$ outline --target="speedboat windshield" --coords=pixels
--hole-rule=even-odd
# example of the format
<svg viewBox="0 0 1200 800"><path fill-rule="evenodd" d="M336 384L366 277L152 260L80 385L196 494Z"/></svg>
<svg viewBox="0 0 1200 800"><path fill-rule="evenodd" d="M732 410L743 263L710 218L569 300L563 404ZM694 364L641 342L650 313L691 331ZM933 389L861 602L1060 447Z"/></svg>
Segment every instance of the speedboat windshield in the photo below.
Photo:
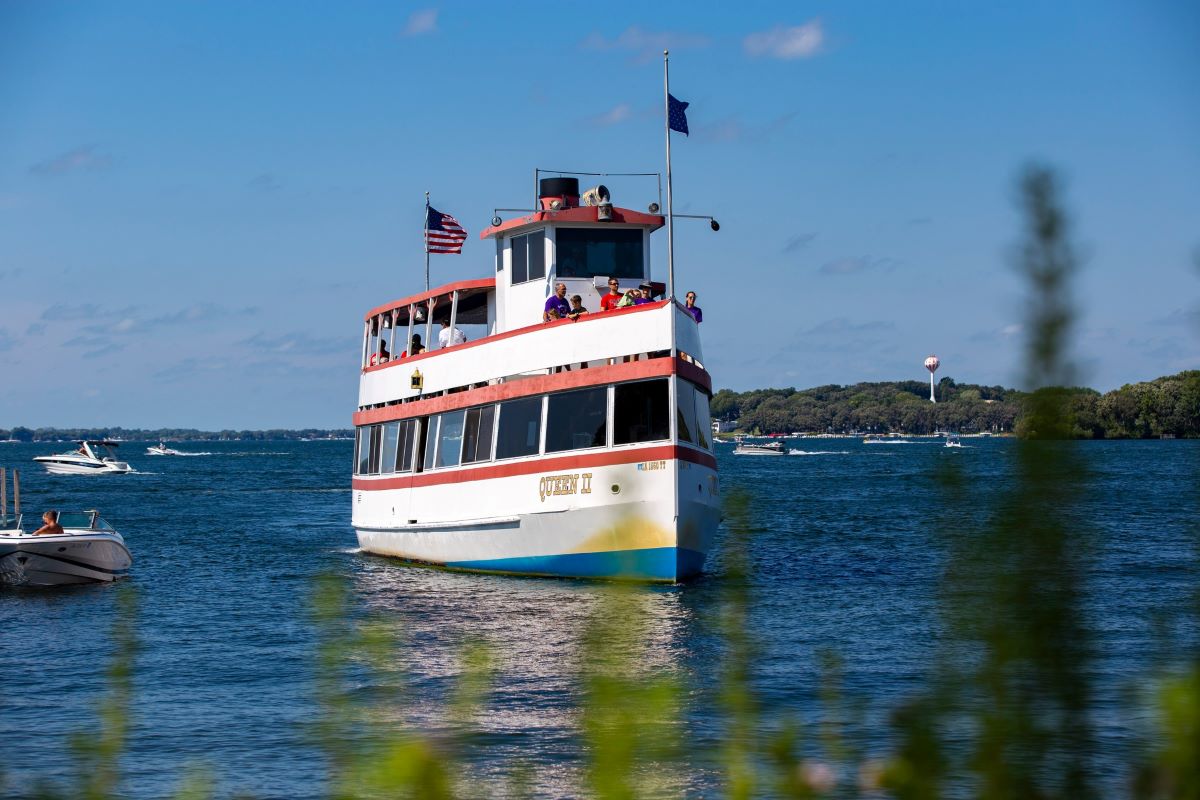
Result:
<svg viewBox="0 0 1200 800"><path fill-rule="evenodd" d="M95 456L102 459L108 459L117 460L117 454L114 445L108 442L88 442L87 444L91 447Z"/></svg>
<svg viewBox="0 0 1200 800"><path fill-rule="evenodd" d="M68 529L112 530L111 526L99 516L97 511L64 511L59 514L59 523L63 528Z"/></svg>

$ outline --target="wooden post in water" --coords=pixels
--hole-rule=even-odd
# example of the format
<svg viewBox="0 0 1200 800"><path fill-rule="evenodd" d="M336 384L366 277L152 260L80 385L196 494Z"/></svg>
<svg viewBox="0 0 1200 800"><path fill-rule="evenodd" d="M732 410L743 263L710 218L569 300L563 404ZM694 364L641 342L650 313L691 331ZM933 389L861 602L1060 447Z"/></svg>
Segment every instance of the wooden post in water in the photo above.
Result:
<svg viewBox="0 0 1200 800"><path fill-rule="evenodd" d="M6 470L0 466L0 525L7 526L7 479Z"/></svg>

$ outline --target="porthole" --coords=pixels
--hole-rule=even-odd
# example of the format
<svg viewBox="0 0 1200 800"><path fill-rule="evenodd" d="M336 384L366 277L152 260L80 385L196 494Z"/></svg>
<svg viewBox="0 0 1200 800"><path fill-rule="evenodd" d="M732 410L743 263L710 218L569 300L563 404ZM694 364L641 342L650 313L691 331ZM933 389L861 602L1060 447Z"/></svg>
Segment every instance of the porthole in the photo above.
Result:
<svg viewBox="0 0 1200 800"><path fill-rule="evenodd" d="M615 495L620 493L620 488L619 484L611 484L611 492Z"/></svg>

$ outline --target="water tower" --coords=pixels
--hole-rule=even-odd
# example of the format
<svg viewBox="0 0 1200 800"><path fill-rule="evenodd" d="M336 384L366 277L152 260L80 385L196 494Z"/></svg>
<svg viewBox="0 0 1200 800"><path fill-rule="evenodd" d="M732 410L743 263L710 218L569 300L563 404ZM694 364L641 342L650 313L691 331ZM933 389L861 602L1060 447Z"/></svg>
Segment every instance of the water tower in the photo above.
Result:
<svg viewBox="0 0 1200 800"><path fill-rule="evenodd" d="M925 368L930 372L930 401L936 403L934 378L934 374L940 365L940 361L936 355L931 355L925 359L924 364Z"/></svg>

